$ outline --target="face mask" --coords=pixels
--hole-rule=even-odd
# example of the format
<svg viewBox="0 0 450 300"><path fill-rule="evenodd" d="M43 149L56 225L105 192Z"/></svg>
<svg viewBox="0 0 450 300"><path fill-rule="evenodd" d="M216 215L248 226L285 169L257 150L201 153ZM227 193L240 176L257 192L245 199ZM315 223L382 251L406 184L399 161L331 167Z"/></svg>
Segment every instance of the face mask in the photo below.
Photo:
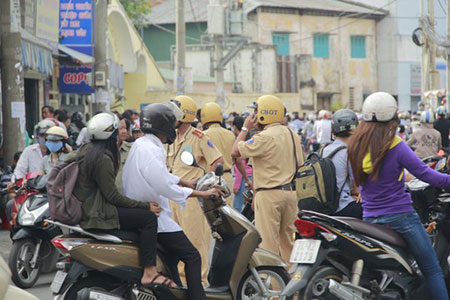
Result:
<svg viewBox="0 0 450 300"><path fill-rule="evenodd" d="M56 142L51 141L47 141L45 144L49 151L55 153L59 151L63 147L63 143L62 141Z"/></svg>
<svg viewBox="0 0 450 300"><path fill-rule="evenodd" d="M43 146L47 145L46 144L45 138L38 136L36 138L37 143Z"/></svg>

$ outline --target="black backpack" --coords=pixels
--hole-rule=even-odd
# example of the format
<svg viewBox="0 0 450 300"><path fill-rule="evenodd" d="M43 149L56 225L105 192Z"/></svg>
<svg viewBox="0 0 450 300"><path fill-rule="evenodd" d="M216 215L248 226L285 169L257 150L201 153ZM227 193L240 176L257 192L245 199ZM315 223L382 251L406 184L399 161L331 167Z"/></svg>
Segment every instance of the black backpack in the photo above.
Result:
<svg viewBox="0 0 450 300"><path fill-rule="evenodd" d="M339 205L339 201L340 195L347 180L348 176L340 190L338 189L336 181L336 170L333 162L332 161L333 156L340 151L347 148L346 146L340 146L326 157L322 156L323 148L320 154L315 152L310 154L305 162L300 168L297 174L296 185L296 189L298 201L298 208L301 210L310 210L326 214L331 214L335 213Z"/></svg>

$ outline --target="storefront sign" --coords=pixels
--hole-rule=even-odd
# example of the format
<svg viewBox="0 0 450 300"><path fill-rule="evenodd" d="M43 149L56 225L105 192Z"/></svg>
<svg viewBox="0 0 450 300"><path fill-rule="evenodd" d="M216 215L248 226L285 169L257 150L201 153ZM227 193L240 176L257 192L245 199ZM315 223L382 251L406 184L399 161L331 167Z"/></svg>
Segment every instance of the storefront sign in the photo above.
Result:
<svg viewBox="0 0 450 300"><path fill-rule="evenodd" d="M36 37L51 41L57 43L59 36L58 32L59 26L59 18L58 14L59 10L59 0L37 0L36 5Z"/></svg>
<svg viewBox="0 0 450 300"><path fill-rule="evenodd" d="M60 76L59 81L60 93L90 94L93 93L93 89L90 85L89 81L92 76L88 75L92 72L92 68L87 66L79 67L60 66Z"/></svg>
<svg viewBox="0 0 450 300"><path fill-rule="evenodd" d="M94 11L94 6L91 0L61 0L60 3L59 18L60 26L60 36L61 38L60 43L80 52L93 57L93 51L94 37L93 33Z"/></svg>

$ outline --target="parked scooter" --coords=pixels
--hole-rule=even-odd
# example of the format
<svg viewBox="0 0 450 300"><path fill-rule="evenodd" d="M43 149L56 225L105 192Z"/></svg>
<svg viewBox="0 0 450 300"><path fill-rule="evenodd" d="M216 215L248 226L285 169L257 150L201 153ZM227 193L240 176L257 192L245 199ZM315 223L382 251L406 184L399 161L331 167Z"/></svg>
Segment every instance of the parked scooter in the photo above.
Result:
<svg viewBox="0 0 450 300"><path fill-rule="evenodd" d="M11 271L9 270L8 266L0 255L0 300L38 300L38 298L27 292L15 286L9 285L9 280L11 275Z"/></svg>
<svg viewBox="0 0 450 300"><path fill-rule="evenodd" d="M25 189L28 196L21 206L16 217L14 219L14 225L11 232L11 238L13 243L10 254L8 263L12 273L12 280L20 288L29 288L33 287L39 277L41 272L46 273L56 270L56 263L60 257L59 253L51 243L52 238L61 234L60 228L44 220L50 217L49 205L45 193L45 182L40 182L39 178L28 180Z"/></svg>
<svg viewBox="0 0 450 300"><path fill-rule="evenodd" d="M142 287L140 283L142 272L138 257L138 236L133 233L118 230L104 231L84 230L77 226L70 226L49 220L55 224L73 231L73 233L54 238L52 242L68 260L65 264L59 263L61 270L57 272L50 289L56 294L55 299L76 299L77 294L84 299L92 299L97 296L103 299L153 299L176 300L187 299L186 287L172 288L159 285L149 288ZM292 297L280 297L281 292L291 278L285 269L286 265L279 256L265 250L258 248L261 238L255 227L241 214L226 204L224 197L218 198L198 198L216 241L209 273L210 287L205 289L207 299L292 299ZM223 167L219 165L215 173L207 173L197 182L197 189L204 191L216 187L230 192L223 177ZM180 285L176 263L159 247L158 254L159 260L158 267L164 275L171 278ZM184 163L191 166L197 166L192 154L184 151L180 156Z"/></svg>

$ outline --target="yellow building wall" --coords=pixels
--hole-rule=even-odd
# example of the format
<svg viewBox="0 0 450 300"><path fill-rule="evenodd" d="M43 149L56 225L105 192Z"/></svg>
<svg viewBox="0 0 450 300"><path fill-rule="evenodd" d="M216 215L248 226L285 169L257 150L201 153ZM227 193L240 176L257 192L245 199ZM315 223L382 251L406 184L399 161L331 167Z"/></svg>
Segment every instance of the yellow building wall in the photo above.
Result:
<svg viewBox="0 0 450 300"><path fill-rule="evenodd" d="M378 87L376 57L376 21L371 19L363 19L329 16L321 16L286 14L259 11L256 21L258 25L254 36L258 36L258 41L265 44L272 44L272 32L290 32L290 55L302 55L306 54L313 55L313 33L329 33L329 58L319 58L313 57L311 71L313 77L316 83L315 92L334 93L334 100L347 104L350 86L354 88L355 102L355 109L361 109L363 93L376 91ZM366 37L366 59L351 59L350 42L352 35L361 35Z"/></svg>
<svg viewBox="0 0 450 300"><path fill-rule="evenodd" d="M141 104L159 103L168 101L176 96L175 92L165 91L154 91L146 93L145 97L139 98L142 94L137 93L128 98L125 104L126 109L135 109L139 111ZM259 98L262 94L226 94L226 101L224 111L226 113L234 112L241 113L252 110L247 107ZM300 98L298 94L284 93L274 94L280 98L289 112L301 112ZM215 102L217 96L213 93L193 93L188 95L196 101L198 108L208 102ZM130 76L125 82L126 85L128 80L134 80L136 79ZM132 99L140 99L138 100L130 100Z"/></svg>

